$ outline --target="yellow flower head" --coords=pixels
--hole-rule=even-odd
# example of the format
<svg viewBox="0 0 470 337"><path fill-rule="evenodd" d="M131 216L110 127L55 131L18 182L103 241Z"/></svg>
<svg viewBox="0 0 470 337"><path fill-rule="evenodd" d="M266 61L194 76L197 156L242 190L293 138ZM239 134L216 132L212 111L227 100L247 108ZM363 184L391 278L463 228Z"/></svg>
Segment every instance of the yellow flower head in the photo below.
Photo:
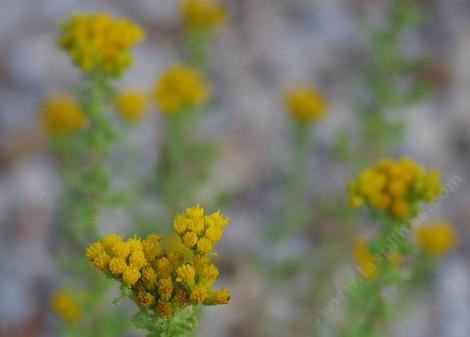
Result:
<svg viewBox="0 0 470 337"><path fill-rule="evenodd" d="M119 93L115 99L114 103L116 108L120 115L123 119L129 122L134 122L140 119L146 110L146 100L145 96L141 93L137 91L130 90Z"/></svg>
<svg viewBox="0 0 470 337"><path fill-rule="evenodd" d="M171 303L163 301L164 300L159 300L157 306L158 314L163 317L170 317L173 312L173 308Z"/></svg>
<svg viewBox="0 0 470 337"><path fill-rule="evenodd" d="M177 278L176 279L177 282L181 283L188 288L192 288L194 284L195 274L195 270L193 266L189 264L185 264L185 265L180 266L176 271Z"/></svg>
<svg viewBox="0 0 470 337"><path fill-rule="evenodd" d="M139 271L137 268L130 267L126 267L126 268L123 273L122 278L125 284L132 286L137 283L137 282L141 276L140 272Z"/></svg>
<svg viewBox="0 0 470 337"><path fill-rule="evenodd" d="M106 235L102 240L101 239L102 244L105 249L110 249L116 245L117 244L122 242L123 240L123 238L119 235L115 233L114 233Z"/></svg>
<svg viewBox="0 0 470 337"><path fill-rule="evenodd" d="M169 115L183 109L188 109L197 107L207 102L210 96L210 90L201 75L194 69L185 65L175 65L165 71L157 82L154 89L153 95L158 107L163 114Z"/></svg>
<svg viewBox="0 0 470 337"><path fill-rule="evenodd" d="M151 262L155 260L157 256L160 252L160 243L162 239L161 237L155 234L151 234L146 237L146 239L142 241L142 248L144 253L147 260L147 261Z"/></svg>
<svg viewBox="0 0 470 337"><path fill-rule="evenodd" d="M299 87L291 90L285 95L285 102L286 108L290 115L296 120L304 123L317 121L325 116L328 105L327 99L318 91L311 87Z"/></svg>
<svg viewBox="0 0 470 337"><path fill-rule="evenodd" d="M227 289L223 288L214 291L210 293L209 298L209 300L204 304L209 305L215 305L228 304L228 303L230 299L230 293Z"/></svg>
<svg viewBox="0 0 470 337"><path fill-rule="evenodd" d="M116 234L107 235L102 239L91 244L86 250L86 258L96 267L101 270L109 277L113 278L130 290L130 298L141 308L153 311L157 316L168 318L184 306L196 304L212 305L228 303L230 296L227 290L223 289L212 291L212 287L220 273L210 258L213 246L220 238L228 220L219 211L208 215L204 211L200 206L188 208L185 212L175 215L174 226L176 233L173 237L180 239L178 248L169 240L162 240L158 234L150 234L144 239L135 236L126 240ZM186 253L180 252L182 246Z"/></svg>
<svg viewBox="0 0 470 337"><path fill-rule="evenodd" d="M128 267L126 262L127 261L122 258L117 257L113 257L110 261L109 266L109 270L113 275L118 276L122 275L127 269Z"/></svg>
<svg viewBox="0 0 470 337"><path fill-rule="evenodd" d="M447 252L456 246L457 241L456 234L452 226L446 222L442 221L437 222L425 224L416 228L415 233L416 238L418 246L424 251L432 255L441 255Z"/></svg>
<svg viewBox="0 0 470 337"><path fill-rule="evenodd" d="M49 134L53 135L64 135L79 131L85 127L87 123L87 119L77 102L72 97L64 95L56 95L50 97L42 104L41 111L41 116L45 127Z"/></svg>
<svg viewBox="0 0 470 337"><path fill-rule="evenodd" d="M352 181L347 186L351 206L356 207L367 206L378 210L398 219L404 220L409 218L414 215L418 209L419 203L431 201L435 198L442 192L443 188L438 172L434 170L426 170L420 165L408 158L404 157L397 161L387 158L383 159L373 166L364 170Z"/></svg>
<svg viewBox="0 0 470 337"><path fill-rule="evenodd" d="M155 300L155 299L153 295L147 292L143 291L140 291L136 292L136 299L139 304L142 308L147 308L154 304Z"/></svg>
<svg viewBox="0 0 470 337"><path fill-rule="evenodd" d="M357 266L360 272L364 278L369 279L375 278L378 274L377 266L374 262L373 255L369 249L363 237L357 237L355 241L354 248L354 258Z"/></svg>
<svg viewBox="0 0 470 337"><path fill-rule="evenodd" d="M188 32L205 32L213 29L221 25L226 22L227 16L225 8L220 4L212 0L183 0L181 3L181 13L183 25Z"/></svg>
<svg viewBox="0 0 470 337"><path fill-rule="evenodd" d="M119 77L123 72L133 62L129 51L134 45L142 40L144 36L142 28L122 17L113 17L103 13L93 13L89 14L77 14L73 15L61 25L59 43L62 49L67 51L74 64L87 73L97 73L111 77Z"/></svg>
<svg viewBox="0 0 470 337"><path fill-rule="evenodd" d="M75 323L79 321L82 315L82 312L75 300L67 291L63 290L58 290L51 298L51 304L52 308L59 318L64 321L71 323Z"/></svg>
<svg viewBox="0 0 470 337"><path fill-rule="evenodd" d="M208 295L208 289L203 285L196 285L191 291L190 296L190 300L195 304L201 304L207 299Z"/></svg>
<svg viewBox="0 0 470 337"><path fill-rule="evenodd" d="M160 297L164 300L170 300L174 288L173 286L173 282L171 278L172 277L169 277L164 279L160 279L158 283L158 289Z"/></svg>

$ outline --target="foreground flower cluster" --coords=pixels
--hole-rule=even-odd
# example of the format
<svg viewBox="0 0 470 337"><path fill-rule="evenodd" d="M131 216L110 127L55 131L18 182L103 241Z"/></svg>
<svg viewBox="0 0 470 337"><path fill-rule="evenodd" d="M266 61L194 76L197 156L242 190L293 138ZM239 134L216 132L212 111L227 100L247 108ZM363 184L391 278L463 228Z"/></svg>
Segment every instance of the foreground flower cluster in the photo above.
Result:
<svg viewBox="0 0 470 337"><path fill-rule="evenodd" d="M126 19L121 17L112 17L103 13L91 14L76 14L62 24L59 41L60 47L67 51L75 65L85 72L97 72L112 77L118 77L133 62L129 51L134 45L142 40L144 36L144 32L140 27Z"/></svg>
<svg viewBox="0 0 470 337"><path fill-rule="evenodd" d="M107 235L102 239L91 244L86 251L86 257L94 266L131 289L131 298L141 309L148 309L154 312L160 317L170 317L188 305L215 305L228 303L230 295L227 289L211 289L220 273L209 257L212 252L214 244L221 239L223 231L228 219L218 212L206 216L202 207L197 206L188 209L183 213L176 215L174 222L174 228L185 246L192 250L191 257L187 261L179 251L162 249L162 238L155 234L150 234L144 240L136 236L125 240L118 234Z"/></svg>
<svg viewBox="0 0 470 337"><path fill-rule="evenodd" d="M416 213L420 202L429 202L439 195L443 188L440 178L439 172L435 170L427 170L420 165L409 158L404 157L397 161L387 158L380 160L375 166L366 169L361 172L356 179L349 183L348 188L350 202L353 207L357 207L366 206L372 209L380 210L393 217L400 219L405 219Z"/></svg>

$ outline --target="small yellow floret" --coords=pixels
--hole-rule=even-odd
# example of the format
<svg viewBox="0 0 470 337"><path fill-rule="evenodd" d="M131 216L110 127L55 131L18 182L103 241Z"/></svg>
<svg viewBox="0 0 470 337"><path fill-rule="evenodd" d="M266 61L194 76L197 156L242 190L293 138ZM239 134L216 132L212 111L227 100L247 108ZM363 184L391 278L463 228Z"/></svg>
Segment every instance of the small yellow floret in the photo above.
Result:
<svg viewBox="0 0 470 337"><path fill-rule="evenodd" d="M204 236L204 237L212 243L216 243L217 242L221 239L223 234L223 230L221 228L214 226L212 226L207 228L205 233Z"/></svg>
<svg viewBox="0 0 470 337"><path fill-rule="evenodd" d="M167 317L171 316L173 309L172 311L172 307L171 303L160 300L159 300L157 304L157 308L159 315L163 317Z"/></svg>
<svg viewBox="0 0 470 337"><path fill-rule="evenodd" d="M104 271L107 269L110 259L109 255L105 252L102 252L96 256L92 262L92 263L95 267Z"/></svg>
<svg viewBox="0 0 470 337"><path fill-rule="evenodd" d="M207 288L203 285L197 285L191 290L190 297L191 302L195 303L196 304L201 304L206 300L208 296L208 292Z"/></svg>
<svg viewBox="0 0 470 337"><path fill-rule="evenodd" d="M164 279L160 279L158 282L158 290L160 295L162 299L166 301L170 299L172 295L173 289L173 283L171 277L169 277Z"/></svg>
<svg viewBox="0 0 470 337"><path fill-rule="evenodd" d="M106 235L101 241L106 250L110 250L118 243L122 242L123 239L122 238L120 235L113 233L112 234Z"/></svg>
<svg viewBox="0 0 470 337"><path fill-rule="evenodd" d="M212 242L205 238L203 238L199 240L197 244L197 252L200 254L207 254L212 251L213 247L213 246Z"/></svg>
<svg viewBox="0 0 470 337"><path fill-rule="evenodd" d="M142 276L142 279L147 288L153 288L156 286L157 282L157 275L151 266L147 266L143 268L141 272Z"/></svg>
<svg viewBox="0 0 470 337"><path fill-rule="evenodd" d="M186 291L184 289L177 287L175 290L175 295L174 300L177 306L181 306L185 305L188 301L188 295Z"/></svg>
<svg viewBox="0 0 470 337"><path fill-rule="evenodd" d="M134 268L127 267L123 273L123 275L122 277L124 282L129 285L132 286L138 281L141 276L141 275L138 269Z"/></svg>
<svg viewBox="0 0 470 337"><path fill-rule="evenodd" d="M121 93L115 98L115 106L122 118L130 122L133 122L140 119L145 112L146 108L146 98L141 92L129 90Z"/></svg>
<svg viewBox="0 0 470 337"><path fill-rule="evenodd" d="M156 260L156 268L157 276L160 278L165 278L169 276L170 276L172 270L171 269L171 264L168 258L166 257L162 257Z"/></svg>
<svg viewBox="0 0 470 337"><path fill-rule="evenodd" d="M207 304L210 305L219 305L228 304L230 299L230 292L226 289L225 288L221 288L216 290L212 292L211 293Z"/></svg>
<svg viewBox="0 0 470 337"><path fill-rule="evenodd" d="M174 218L173 223L173 227L175 231L178 235L182 235L187 230L188 226L188 219L182 214L177 214Z"/></svg>
<svg viewBox="0 0 470 337"><path fill-rule="evenodd" d="M142 246L146 259L150 262L152 262L157 256L160 252L160 247L161 237L155 234L151 234L146 237L146 239L142 241Z"/></svg>
<svg viewBox="0 0 470 337"><path fill-rule="evenodd" d="M189 264L186 264L181 266L176 270L176 274L177 276L176 281L183 284L185 286L189 288L191 288L194 284L195 275L195 271L194 267Z"/></svg>
<svg viewBox="0 0 470 337"><path fill-rule="evenodd" d="M144 252L141 250L136 250L130 255L129 260L129 266L136 269L140 270L143 267L147 265L147 261L146 261Z"/></svg>
<svg viewBox="0 0 470 337"><path fill-rule="evenodd" d="M127 244L129 248L131 253L137 251L142 251L143 249L142 244L142 240L139 238L135 236L134 237L127 240Z"/></svg>
<svg viewBox="0 0 470 337"><path fill-rule="evenodd" d="M201 273L200 277L201 281L205 286L210 287L213 285L219 275L219 272L216 266L212 264L204 265L201 269Z"/></svg>
<svg viewBox="0 0 470 337"><path fill-rule="evenodd" d="M197 244L198 238L196 233L191 231L189 231L185 233L182 239L183 244L187 247L190 248L192 248Z"/></svg>
<svg viewBox="0 0 470 337"><path fill-rule="evenodd" d="M116 257L119 257L126 260L130 253L130 248L127 242L117 242L111 249L112 254Z"/></svg>
<svg viewBox="0 0 470 337"><path fill-rule="evenodd" d="M151 294L147 292L143 291L140 291L136 293L136 299L139 305L144 308L148 308L149 307L155 303L155 297Z"/></svg>
<svg viewBox="0 0 470 337"><path fill-rule="evenodd" d="M105 249L101 242L97 241L92 243L87 247L86 252L85 254L87 259L92 262L93 262L94 259L100 255L100 254L105 253Z"/></svg>
<svg viewBox="0 0 470 337"><path fill-rule="evenodd" d="M127 268L128 267L125 260L121 258L115 257L111 259L109 265L109 269L112 274L116 276L120 276Z"/></svg>

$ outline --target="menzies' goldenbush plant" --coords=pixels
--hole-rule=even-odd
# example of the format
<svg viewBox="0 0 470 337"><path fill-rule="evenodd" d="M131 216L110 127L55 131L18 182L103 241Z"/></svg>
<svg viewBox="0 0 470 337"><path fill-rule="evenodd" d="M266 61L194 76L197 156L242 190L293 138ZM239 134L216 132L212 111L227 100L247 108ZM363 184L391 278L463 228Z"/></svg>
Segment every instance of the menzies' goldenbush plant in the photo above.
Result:
<svg viewBox="0 0 470 337"><path fill-rule="evenodd" d="M104 162L118 139L118 134L114 126L110 112L110 104L115 94L111 81L121 76L132 62L130 51L133 46L143 39L144 34L141 28L124 18L110 16L106 14L74 14L60 25L59 45L69 56L72 61L82 72L83 80L76 90L76 99L63 95L53 97L43 104L42 115L47 129L51 137L52 149L57 155L66 190L67 230L75 240L88 240L96 236L96 219L104 205L110 202L110 178ZM121 110L126 110L123 115L136 115L136 111L130 111L128 102L121 100L117 103Z"/></svg>
<svg viewBox="0 0 470 337"><path fill-rule="evenodd" d="M437 229L423 227L417 230L418 246L413 243L411 229L415 218L420 211L423 204L434 201L444 190L437 170L428 170L407 157L397 161L387 158L364 170L347 186L352 207L366 207L373 221L381 224L373 238L369 239L362 235L357 238L354 247L354 257L362 279L352 283L348 300L345 307L346 312L343 325L339 335L346 337L386 336L386 324L394 314L397 299L387 295L387 291L400 287L410 280L410 274L419 267L419 259L415 257L421 249L443 252L453 246L453 231L446 225ZM442 240L436 240L439 231L445 234Z"/></svg>
<svg viewBox="0 0 470 337"><path fill-rule="evenodd" d="M227 15L225 7L216 1L212 0L180 0L180 11L181 21L186 42L187 51L189 60L192 65L200 69L206 69L208 65L207 49L207 45L217 28L223 25L227 20Z"/></svg>
<svg viewBox="0 0 470 337"><path fill-rule="evenodd" d="M138 26L124 18L120 17L114 18L106 14L78 14L73 16L62 24L61 29L61 35L59 41L60 46L67 52L74 63L77 66L86 74L98 74L103 77L107 78L118 77L129 67L132 62L130 50L135 44L143 39L144 35L143 30Z"/></svg>
<svg viewBox="0 0 470 337"><path fill-rule="evenodd" d="M64 207L60 221L62 230L67 233L67 247L82 250L81 244L97 238L99 215L105 207L114 203L114 196L111 192L111 184L110 169L107 161L119 137L115 116L111 110L115 92L112 81L120 77L132 63L131 48L143 39L144 33L140 27L124 18L110 16L104 13L74 14L60 25L59 45L82 73L82 81L76 89L75 95L57 95L50 98L43 104L42 115L64 183ZM73 276L67 290L60 291L52 298L52 305L64 324L63 332L65 336L92 336L109 337L121 334L126 327L120 317L120 311L103 308L102 304L108 293L110 282L105 278L98 278L90 273L91 269L79 258L72 256L67 259L67 269ZM135 108L135 96L129 104L129 98L119 100L116 104L123 117L134 117L138 112ZM80 282L86 280L87 288L78 290Z"/></svg>
<svg viewBox="0 0 470 337"><path fill-rule="evenodd" d="M285 165L280 165L286 169L282 172L283 176L281 188L281 198L280 203L283 207L278 207L275 216L274 224L271 223L268 229L271 237L276 241L291 234L302 227L307 219L310 208L306 201L307 186L306 182L309 178L307 174L311 157L312 143L312 128L327 114L328 102L325 96L312 86L306 85L298 85L286 91L284 95L284 103L289 126L289 133L288 148Z"/></svg>
<svg viewBox="0 0 470 337"><path fill-rule="evenodd" d="M144 240L136 236L125 240L117 234L111 234L91 244L86 251L86 257L97 268L104 272L107 276L116 280L121 284L121 293L135 302L141 310L132 319L137 327L148 330L150 336L184 336L195 329L197 322L195 307L199 305L215 305L228 303L230 296L227 289L212 289L219 273L209 257L213 254L213 246L221 239L223 231L228 219L218 212L206 216L203 209L197 206L176 215L172 226L183 244L193 252L187 259L178 251L161 249L161 237L156 234L150 234Z"/></svg>
<svg viewBox="0 0 470 337"><path fill-rule="evenodd" d="M195 68L182 64L176 64L165 70L155 83L152 96L164 120L164 139L158 165L158 180L159 196L171 214L189 203L193 202L192 198L196 187L206 178L211 160L213 151L212 145L202 139L197 131L199 117L211 97L211 89L200 72Z"/></svg>
<svg viewBox="0 0 470 337"><path fill-rule="evenodd" d="M367 206L371 211L401 220L405 220L417 214L421 202L431 202L443 189L440 179L440 173L436 170L427 170L409 158L404 157L397 161L387 158L379 161L376 165L362 171L357 178L349 183L348 187L350 202L353 207Z"/></svg>

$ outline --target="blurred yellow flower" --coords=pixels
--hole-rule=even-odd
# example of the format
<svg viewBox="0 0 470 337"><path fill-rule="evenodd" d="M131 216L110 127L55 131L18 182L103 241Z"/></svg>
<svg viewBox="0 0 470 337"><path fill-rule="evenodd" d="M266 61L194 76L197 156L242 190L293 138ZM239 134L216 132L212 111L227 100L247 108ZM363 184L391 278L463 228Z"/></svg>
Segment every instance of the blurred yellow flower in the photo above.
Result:
<svg viewBox="0 0 470 337"><path fill-rule="evenodd" d="M191 108L199 106L207 102L210 96L210 90L199 72L189 66L183 65L175 65L165 71L157 82L154 89L154 98L161 112L168 115L183 109Z"/></svg>
<svg viewBox="0 0 470 337"><path fill-rule="evenodd" d="M415 230L415 234L418 246L420 248L424 251L432 255L441 255L447 252L456 246L457 240L455 231L451 225L443 221L439 221L418 226Z"/></svg>
<svg viewBox="0 0 470 337"><path fill-rule="evenodd" d="M77 14L73 15L66 21L61 24L60 29L59 45L68 53L74 64L87 73L97 73L111 77L119 77L123 72L132 62L130 50L134 45L142 40L144 36L142 28L122 17L113 17L103 13L92 13L90 14Z"/></svg>
<svg viewBox="0 0 470 337"><path fill-rule="evenodd" d="M82 313L74 298L65 290L59 290L55 292L51 298L51 304L52 308L58 317L65 322L74 323L78 322L80 320Z"/></svg>
<svg viewBox="0 0 470 337"><path fill-rule="evenodd" d="M87 119L77 102L72 97L65 95L55 95L46 99L43 103L40 110L43 123L50 135L63 135L72 133L84 128L87 123Z"/></svg>
<svg viewBox="0 0 470 337"><path fill-rule="evenodd" d="M288 91L285 97L285 101L286 109L294 119L303 122L315 122L322 118L326 113L328 105L327 99L318 91L311 87L297 87Z"/></svg>
<svg viewBox="0 0 470 337"><path fill-rule="evenodd" d="M376 265L374 262L373 255L369 249L365 240L362 236L355 238L353 252L354 258L357 266L360 272L364 278L369 279L375 278L378 274L378 270Z"/></svg>
<svg viewBox="0 0 470 337"><path fill-rule="evenodd" d="M360 172L356 179L350 182L347 187L351 206L356 207L367 206L379 210L396 218L401 220L409 218L416 212L420 202L430 202L442 192L443 188L440 178L439 172L435 170L426 170L420 165L408 158L404 157L397 161L387 158L381 160L375 165Z"/></svg>
<svg viewBox="0 0 470 337"><path fill-rule="evenodd" d="M128 90L120 93L117 95L114 101L117 110L122 118L130 122L138 121L142 116L145 112L146 108L146 100L145 95L137 91L132 90Z"/></svg>
<svg viewBox="0 0 470 337"><path fill-rule="evenodd" d="M132 290L131 297L139 307L155 311L160 317L167 317L180 310L185 306L194 304L215 305L228 303L230 296L228 290L224 289L213 290L212 287L220 273L210 259L214 244L220 239L224 228L228 221L219 211L206 216L203 208L197 206L189 208L184 212L175 216L174 221L174 227L180 240L180 244L184 248L186 256L181 253L180 246L173 250L174 243L162 242L161 237L155 234L151 234L144 239L135 236L126 240L116 234L109 234L102 239L89 245L86 251L86 257L94 266ZM207 236L213 229L218 229L220 234ZM161 248L161 243L170 248L166 250ZM187 239L189 233L193 234L191 240ZM203 249L198 245L204 241ZM196 246L192 240L197 242Z"/></svg>
<svg viewBox="0 0 470 337"><path fill-rule="evenodd" d="M181 3L181 15L183 24L186 30L192 32L207 31L221 25L227 21L227 15L224 6L212 0L183 0Z"/></svg>

